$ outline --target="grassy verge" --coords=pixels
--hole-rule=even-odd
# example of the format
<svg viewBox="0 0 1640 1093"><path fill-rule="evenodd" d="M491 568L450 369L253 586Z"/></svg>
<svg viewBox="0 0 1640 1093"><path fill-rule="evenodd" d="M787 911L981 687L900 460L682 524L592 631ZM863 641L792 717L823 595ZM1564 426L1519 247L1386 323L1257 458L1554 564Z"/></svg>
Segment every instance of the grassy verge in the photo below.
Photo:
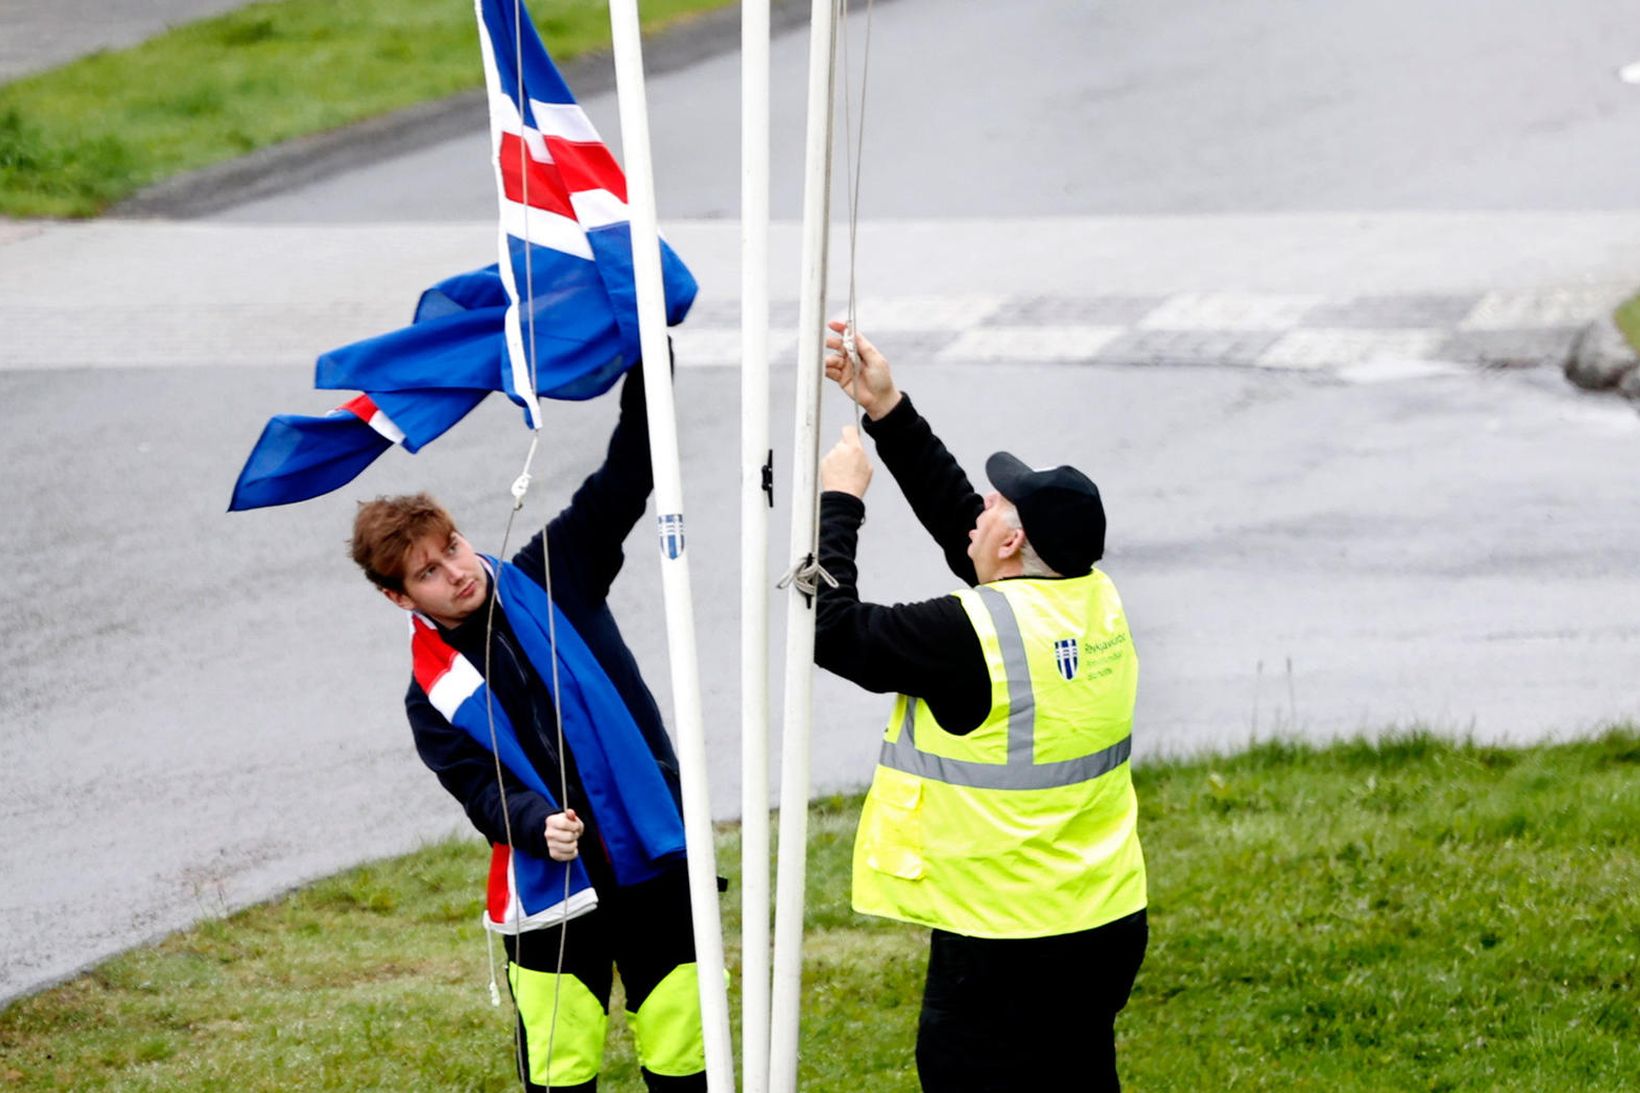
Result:
<svg viewBox="0 0 1640 1093"><path fill-rule="evenodd" d="M128 50L106 52L0 87L0 213L15 216L89 217L153 182L297 136L326 130L483 84L472 5L441 0L277 0L174 29ZM544 40L559 62L609 44L607 5L595 0L534 0L529 6ZM644 0L644 26L652 30L729 0Z"/></svg>
<svg viewBox="0 0 1640 1093"><path fill-rule="evenodd" d="M1145 842L1152 876L1152 948L1120 1030L1123 1074L1132 1089L1623 1089L1640 1069L1640 733L1625 729L1588 742L1515 751L1448 744L1424 737L1314 749L1272 744L1232 758L1152 765L1139 770ZM484 852L464 841L355 871L110 961L83 977L0 1012L0 1089L510 1089L507 1019L486 1004L484 948L476 922ZM911 1057L925 943L923 932L853 915L847 908L848 852L858 800L822 801L813 812L801 1089L914 1091ZM638 1089L628 1039L616 1034L606 1088ZM739 861L734 830L720 836L720 866L731 875ZM731 941L738 931L736 888L723 904Z"/></svg>
<svg viewBox="0 0 1640 1093"><path fill-rule="evenodd" d="M1636 294L1617 308L1614 316L1616 324L1636 352L1640 354L1640 294Z"/></svg>

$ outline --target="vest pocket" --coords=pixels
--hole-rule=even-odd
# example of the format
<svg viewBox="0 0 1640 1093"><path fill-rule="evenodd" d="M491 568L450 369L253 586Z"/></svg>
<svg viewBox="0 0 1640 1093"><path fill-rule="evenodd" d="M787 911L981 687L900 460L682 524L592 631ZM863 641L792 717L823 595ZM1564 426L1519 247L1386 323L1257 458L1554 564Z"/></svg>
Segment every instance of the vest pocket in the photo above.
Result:
<svg viewBox="0 0 1640 1093"><path fill-rule="evenodd" d="M870 818L862 822L864 861L872 870L910 881L924 876L922 799L921 778L882 766L877 771L866 805Z"/></svg>

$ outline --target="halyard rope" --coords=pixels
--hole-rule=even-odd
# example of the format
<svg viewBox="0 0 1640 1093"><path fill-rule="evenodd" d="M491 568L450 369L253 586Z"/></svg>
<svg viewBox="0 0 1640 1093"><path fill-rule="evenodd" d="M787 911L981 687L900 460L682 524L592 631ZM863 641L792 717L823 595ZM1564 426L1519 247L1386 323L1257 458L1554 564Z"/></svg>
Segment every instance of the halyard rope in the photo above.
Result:
<svg viewBox="0 0 1640 1093"><path fill-rule="evenodd" d="M849 379L844 390L853 389L852 408L856 429L861 428L863 411L857 397L861 381L862 363L856 345L858 302L856 267L859 193L863 153L863 141L866 94L868 86L873 0L867 0L861 79L859 127L855 128L848 56L848 36L847 19L849 0L833 0L832 11L840 32L835 38L830 60L831 82L835 87L840 47L843 75L845 176L848 183L845 190L848 209L848 295L843 344L844 359L849 363ZM818 562L818 528L816 524L809 554L796 560L776 584L779 591L793 585L811 604L822 581L834 589L839 584Z"/></svg>
<svg viewBox="0 0 1640 1093"><path fill-rule="evenodd" d="M843 73L844 139L846 194L848 209L848 295L843 347L851 372L851 383L855 396L859 392L861 360L856 347L858 304L856 268L860 180L863 161L865 110L868 87L873 0L867 0L860 92L859 127L855 131L848 47L848 18L849 0L838 0ZM862 409L856 396L853 409L856 429L862 425Z"/></svg>
<svg viewBox="0 0 1640 1093"><path fill-rule="evenodd" d="M525 211L522 239L525 274L524 301L530 383L529 398L536 399L532 436L524 467L510 489L513 499L497 556L498 566L506 563L506 554L516 513L522 509L531 481L531 470L541 435L533 276L528 216L530 172L524 120L527 104L522 55L522 2L514 0L513 8L519 137L520 199ZM515 921L514 962L523 970L524 913L520 896L512 883L514 844L507 794L495 731L491 666L495 608L499 597L499 567L493 577L492 593L486 617L485 642L486 715L508 851L510 911ZM556 635L556 608L553 594L549 519L544 520L542 534L544 588L547 600L549 649L552 659L552 700L559 770L559 805L568 810L567 761L562 717ZM566 862L552 1007L544 1064L549 1084L566 952L571 866ZM519 1011L513 1024L514 1052L522 1085L527 1089L532 1078L526 1037L521 1036L523 1017ZM492 1002L500 1001L494 983L492 961Z"/></svg>
<svg viewBox="0 0 1640 1093"><path fill-rule="evenodd" d="M858 217L866 96L868 83L873 0L867 0L858 131L855 127L848 79L847 24L848 0L836 0L835 13L843 31L845 139L845 169L847 180L849 260L847 317L844 344L855 394L859 391L861 363L855 344L858 310L856 265ZM528 153L522 125L526 104L522 57L522 2L514 0L514 38L520 124L519 169L526 228L522 237L525 272L525 302L531 396L539 400L531 242L528 233L529 184ZM559 770L560 806L568 808L567 752L562 719L549 529L550 519L543 523L543 577L548 606L549 647L552 655L552 697ZM567 945L570 869L566 863L552 1009L544 1067L550 1075ZM541 429L538 402L531 442L523 470L510 489L513 498L497 558L504 565L516 512L522 509L531 481L531 469L539 444ZM486 714L510 862L514 844L504 776L495 733L493 686L486 686ZM778 585L782 588L793 583L807 596L813 597L821 580L836 588L836 583L812 554L794 564ZM484 676L490 682L495 607L499 596L499 570L486 616ZM521 1079L527 1089L531 1074L525 1041L520 1038L521 1016L514 1023L513 1036ZM523 929L514 934L514 960L522 967ZM511 910L518 925L524 917L519 895L513 889ZM857 428L861 423L862 409L856 397L853 404ZM835 77L837 55L834 49L831 61ZM492 1001L496 994L492 961Z"/></svg>

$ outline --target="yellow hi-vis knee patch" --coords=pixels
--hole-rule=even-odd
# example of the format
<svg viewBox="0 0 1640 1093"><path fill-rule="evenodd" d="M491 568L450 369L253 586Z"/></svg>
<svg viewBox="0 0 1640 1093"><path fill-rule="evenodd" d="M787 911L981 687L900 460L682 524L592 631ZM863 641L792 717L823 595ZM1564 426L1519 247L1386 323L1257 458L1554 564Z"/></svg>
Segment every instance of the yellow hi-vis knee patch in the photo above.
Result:
<svg viewBox="0 0 1640 1093"><path fill-rule="evenodd" d="M598 1076L601 1070L608 1017L592 992L576 977L533 970L510 964L507 973L525 1031L530 1082L545 1086L566 1086L584 1083ZM556 1028L554 1024L555 987L557 1003Z"/></svg>
<svg viewBox="0 0 1640 1093"><path fill-rule="evenodd" d="M628 1023L633 1031L639 1063L652 1073L663 1076L684 1076L698 1073L705 1069L704 1044L699 999L698 970L696 963L679 964L656 986L636 1012L628 1012Z"/></svg>

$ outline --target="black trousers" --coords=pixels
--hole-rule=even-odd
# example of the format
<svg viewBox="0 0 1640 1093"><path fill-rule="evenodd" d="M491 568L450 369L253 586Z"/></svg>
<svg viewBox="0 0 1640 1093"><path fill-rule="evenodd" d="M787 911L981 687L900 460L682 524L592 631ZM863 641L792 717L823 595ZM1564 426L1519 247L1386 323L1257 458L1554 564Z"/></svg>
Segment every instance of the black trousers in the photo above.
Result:
<svg viewBox="0 0 1640 1093"><path fill-rule="evenodd" d="M580 980L608 1014L615 968L619 968L629 1013L637 1011L666 976L680 965L695 962L690 899L686 871L679 869L652 881L600 896L600 907L559 927L552 927L503 938L508 960L522 968L549 973L557 971L560 945L564 941L563 974ZM654 1093L705 1093L705 1072L681 1076L656 1075L644 1067L642 1073L647 1089ZM529 1035L522 1017L517 1025L520 1076L528 1074ZM598 1087L595 1079L577 1084L550 1086L552 1093L592 1093ZM548 1087L523 1079L527 1093L546 1093Z"/></svg>
<svg viewBox="0 0 1640 1093"><path fill-rule="evenodd" d="M925 1093L1036 1093L1040 1091L1117 1091L1120 1087L1115 1064L1114 1019L1127 1002L1148 942L1148 921L1144 910L1099 927L1072 934L1030 939L978 939L934 929L916 1049L919 1076Z"/></svg>

